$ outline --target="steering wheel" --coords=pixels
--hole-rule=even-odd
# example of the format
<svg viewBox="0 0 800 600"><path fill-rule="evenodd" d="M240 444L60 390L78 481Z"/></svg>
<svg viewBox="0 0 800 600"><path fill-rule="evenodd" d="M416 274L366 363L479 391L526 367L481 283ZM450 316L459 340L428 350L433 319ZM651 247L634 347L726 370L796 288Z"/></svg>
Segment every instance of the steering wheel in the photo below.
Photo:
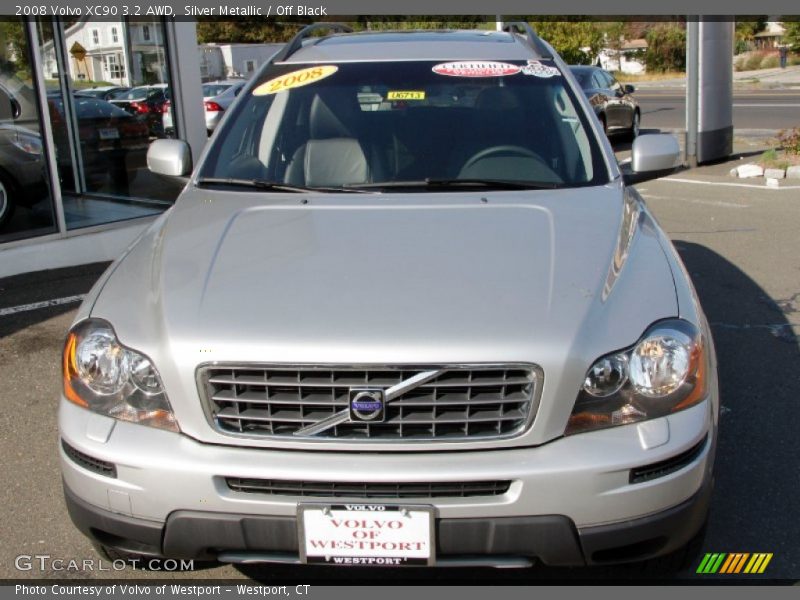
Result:
<svg viewBox="0 0 800 600"><path fill-rule="evenodd" d="M477 163L482 160L495 155L505 154L509 154L521 157L533 158L544 164L544 160L536 153L524 147L513 145L502 145L484 149L478 152L468 159L461 169L462 172L472 167Z"/></svg>

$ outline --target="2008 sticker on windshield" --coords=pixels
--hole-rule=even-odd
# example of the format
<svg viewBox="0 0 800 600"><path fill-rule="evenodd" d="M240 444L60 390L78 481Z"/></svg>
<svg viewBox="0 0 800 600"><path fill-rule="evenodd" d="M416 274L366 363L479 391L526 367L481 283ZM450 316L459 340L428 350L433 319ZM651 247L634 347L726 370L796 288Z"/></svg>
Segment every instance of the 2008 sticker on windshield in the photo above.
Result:
<svg viewBox="0 0 800 600"><path fill-rule="evenodd" d="M338 71L338 67L331 65L320 66L312 67L292 72L272 79L260 85L253 90L252 94L255 96L261 96L275 94L279 92L300 87L314 83L330 76Z"/></svg>

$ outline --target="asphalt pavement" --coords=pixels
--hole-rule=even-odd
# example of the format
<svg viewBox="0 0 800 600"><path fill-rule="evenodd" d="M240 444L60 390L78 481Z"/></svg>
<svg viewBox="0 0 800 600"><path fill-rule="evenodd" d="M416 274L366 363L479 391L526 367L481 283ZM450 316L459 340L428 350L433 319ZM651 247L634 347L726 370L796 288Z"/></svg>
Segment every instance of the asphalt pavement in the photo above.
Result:
<svg viewBox="0 0 800 600"><path fill-rule="evenodd" d="M800 437L797 433L797 403L800 396L800 228L800 194L797 190L744 187L721 176L727 166L714 164L636 186L677 247L694 282L713 331L719 361L722 401L721 424L711 516L703 552L769 552L775 554L763 580L800 580L800 501L797 459L800 454ZM235 568L231 566L213 566L188 573L43 569L17 570L16 556L46 554L65 561L97 558L88 541L71 525L63 502L57 456L56 400L60 389L60 349L77 302L18 311L15 307L86 293L106 265L100 264L0 280L0 428L0 454L6 458L0 500L4 542L0 548L0 578L128 578L255 579L272 582L316 583L360 581L410 583L516 584L594 579L634 580L647 575L634 568L556 569L539 566L527 570L451 569L394 571L283 567ZM700 583L714 578L687 569L677 576ZM733 583L749 576L720 576L718 582Z"/></svg>
<svg viewBox="0 0 800 600"><path fill-rule="evenodd" d="M735 89L733 100L733 124L737 135L769 135L778 130L794 127L800 127L800 89L784 90L751 90ZM642 127L673 131L685 129L685 89L674 87L649 87L640 89L634 94L640 104L642 119Z"/></svg>

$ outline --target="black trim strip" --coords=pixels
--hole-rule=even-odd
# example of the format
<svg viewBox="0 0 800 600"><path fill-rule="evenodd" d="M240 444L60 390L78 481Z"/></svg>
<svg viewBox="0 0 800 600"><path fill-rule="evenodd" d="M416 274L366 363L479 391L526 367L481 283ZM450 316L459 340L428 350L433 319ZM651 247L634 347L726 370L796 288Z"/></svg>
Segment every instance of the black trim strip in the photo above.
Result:
<svg viewBox="0 0 800 600"><path fill-rule="evenodd" d="M703 439L690 449L668 459L647 465L631 469L629 477L629 483L634 484L641 483L665 476L675 472L679 470L695 460L702 452L706 445L708 434Z"/></svg>
<svg viewBox="0 0 800 600"><path fill-rule="evenodd" d="M71 460L81 467L88 470L101 475L113 478L117 478L116 466L112 463L92 457L74 448L62 439L61 441L64 452Z"/></svg>

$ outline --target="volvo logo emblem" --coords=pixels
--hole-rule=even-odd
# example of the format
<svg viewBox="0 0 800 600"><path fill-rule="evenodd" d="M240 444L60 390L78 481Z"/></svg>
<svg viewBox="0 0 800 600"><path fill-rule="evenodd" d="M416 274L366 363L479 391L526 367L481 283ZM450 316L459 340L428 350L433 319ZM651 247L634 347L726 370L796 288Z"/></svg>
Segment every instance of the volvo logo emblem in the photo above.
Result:
<svg viewBox="0 0 800 600"><path fill-rule="evenodd" d="M350 388L349 393L349 416L351 422L357 422L380 423L385 420L385 398L383 389L377 388Z"/></svg>

